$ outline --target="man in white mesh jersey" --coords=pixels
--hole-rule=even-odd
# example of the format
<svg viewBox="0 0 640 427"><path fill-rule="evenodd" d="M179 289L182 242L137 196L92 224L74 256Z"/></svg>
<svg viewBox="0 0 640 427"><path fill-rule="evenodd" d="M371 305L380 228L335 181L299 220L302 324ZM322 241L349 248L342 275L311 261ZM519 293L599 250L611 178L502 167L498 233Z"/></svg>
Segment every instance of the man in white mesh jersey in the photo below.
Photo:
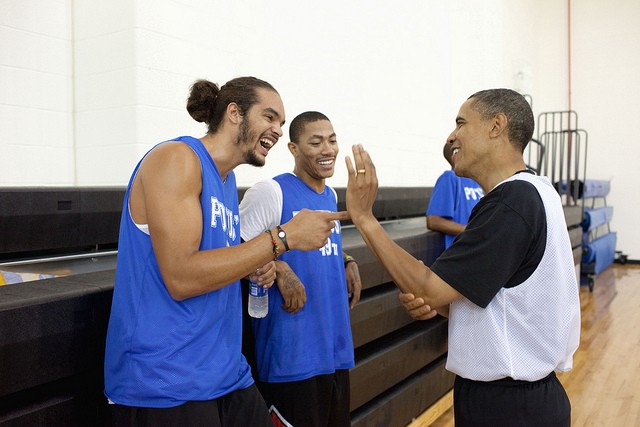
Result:
<svg viewBox="0 0 640 427"><path fill-rule="evenodd" d="M533 133L534 117L528 102L516 92L505 88L477 92L462 104L456 119L456 127L447 140L452 146L455 173L473 179L482 186L485 195L473 209L467 227L429 268L396 245L386 234L370 210L376 197L377 183L375 168L368 153L359 145L353 147L353 160L346 158L349 175L347 206L353 222L374 254L389 272L402 293L400 299L414 319L429 319L438 312L449 316L449 350L446 368L456 374L454 389L454 414L456 426L570 426L571 414L570 401L554 372L571 370L573 355L579 345L580 309L574 262L560 197L546 177L539 177L527 169L522 154Z"/></svg>

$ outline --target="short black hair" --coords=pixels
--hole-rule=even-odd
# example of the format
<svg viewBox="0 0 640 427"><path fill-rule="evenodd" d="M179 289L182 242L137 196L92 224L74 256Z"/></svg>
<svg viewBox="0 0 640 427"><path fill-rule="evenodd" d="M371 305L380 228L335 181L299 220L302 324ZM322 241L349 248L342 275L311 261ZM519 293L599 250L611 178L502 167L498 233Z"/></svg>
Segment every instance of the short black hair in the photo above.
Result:
<svg viewBox="0 0 640 427"><path fill-rule="evenodd" d="M522 153L533 136L535 124L534 116L530 105L524 97L516 91L509 89L491 89L478 92L467 98L476 100L472 107L472 109L480 113L483 120L487 120L502 112L507 118L508 123L507 134L510 142L519 147Z"/></svg>
<svg viewBox="0 0 640 427"><path fill-rule="evenodd" d="M314 111L308 111L300 114L293 119L290 125L289 130L289 134L291 142L298 143L300 136L304 131L307 124L310 123L322 120L330 121L328 117L320 112Z"/></svg>

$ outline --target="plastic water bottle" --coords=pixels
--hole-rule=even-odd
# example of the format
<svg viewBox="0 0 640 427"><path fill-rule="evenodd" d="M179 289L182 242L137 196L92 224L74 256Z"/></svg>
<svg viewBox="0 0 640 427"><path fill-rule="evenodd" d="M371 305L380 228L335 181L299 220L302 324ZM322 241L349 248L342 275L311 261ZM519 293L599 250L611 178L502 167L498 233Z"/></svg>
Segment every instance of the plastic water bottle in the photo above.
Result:
<svg viewBox="0 0 640 427"><path fill-rule="evenodd" d="M262 286L256 283L250 282L248 302L248 311L250 316L256 318L264 318L268 313L268 290Z"/></svg>

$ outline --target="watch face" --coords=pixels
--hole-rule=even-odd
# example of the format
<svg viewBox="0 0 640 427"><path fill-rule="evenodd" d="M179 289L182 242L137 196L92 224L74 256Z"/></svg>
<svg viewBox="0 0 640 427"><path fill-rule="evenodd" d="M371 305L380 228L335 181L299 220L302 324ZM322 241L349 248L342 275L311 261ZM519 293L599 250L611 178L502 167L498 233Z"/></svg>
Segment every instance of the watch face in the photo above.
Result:
<svg viewBox="0 0 640 427"><path fill-rule="evenodd" d="M285 237L285 232L282 230L278 232L278 236L281 238Z"/></svg>

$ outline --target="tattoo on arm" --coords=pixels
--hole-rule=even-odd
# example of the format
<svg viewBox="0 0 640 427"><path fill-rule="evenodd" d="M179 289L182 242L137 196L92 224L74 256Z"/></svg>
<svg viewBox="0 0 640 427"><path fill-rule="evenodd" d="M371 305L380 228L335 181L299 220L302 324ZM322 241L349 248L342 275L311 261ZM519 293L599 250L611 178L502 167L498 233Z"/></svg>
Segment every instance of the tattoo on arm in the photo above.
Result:
<svg viewBox="0 0 640 427"><path fill-rule="evenodd" d="M298 277L290 268L286 270L281 273L283 274L278 277L280 284L287 288L289 288L296 285L301 283Z"/></svg>

